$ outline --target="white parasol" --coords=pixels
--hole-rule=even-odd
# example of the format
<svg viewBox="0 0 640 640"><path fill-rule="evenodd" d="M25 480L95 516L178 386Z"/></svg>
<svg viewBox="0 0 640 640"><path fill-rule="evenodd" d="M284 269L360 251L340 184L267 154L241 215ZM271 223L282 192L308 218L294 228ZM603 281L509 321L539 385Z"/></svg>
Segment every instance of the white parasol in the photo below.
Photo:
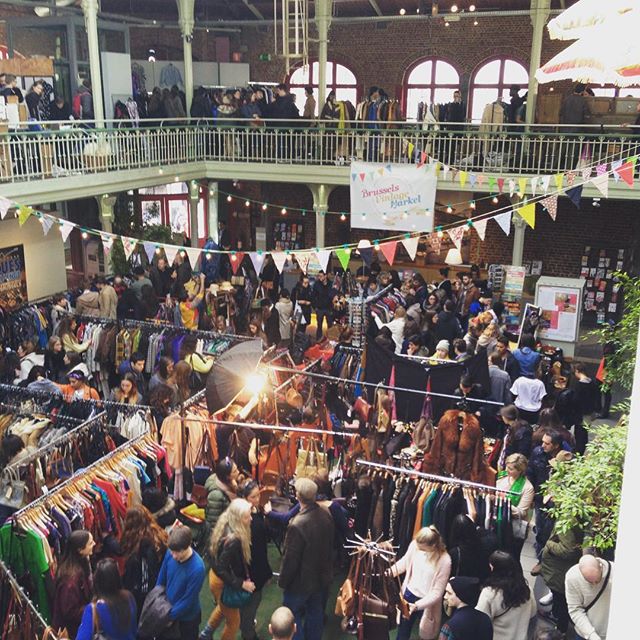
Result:
<svg viewBox="0 0 640 640"><path fill-rule="evenodd" d="M580 0L550 21L547 27L551 39L568 40L577 39L589 34L593 28L606 23L611 19L615 19L634 10L638 11L638 0Z"/></svg>

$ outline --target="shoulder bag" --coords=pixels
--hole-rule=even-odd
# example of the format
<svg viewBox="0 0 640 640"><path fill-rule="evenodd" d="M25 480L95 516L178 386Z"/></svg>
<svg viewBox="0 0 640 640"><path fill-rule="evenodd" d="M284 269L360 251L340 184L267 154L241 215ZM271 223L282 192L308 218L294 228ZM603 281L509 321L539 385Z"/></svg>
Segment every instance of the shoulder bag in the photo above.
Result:
<svg viewBox="0 0 640 640"><path fill-rule="evenodd" d="M233 609L241 609L247 605L250 599L252 594L241 587L240 588L236 588L230 585L224 584L221 599L223 605ZM249 579L249 576L247 568L245 563L245 579ZM226 538L223 544L226 545Z"/></svg>
<svg viewBox="0 0 640 640"><path fill-rule="evenodd" d="M604 592L607 586L610 577L611 569L611 564L607 560L607 573L604 580L603 584L596 596L589 605L584 608L586 614L596 603L600 598Z"/></svg>
<svg viewBox="0 0 640 640"><path fill-rule="evenodd" d="M361 558L360 553L352 561L349 572L339 591L336 602L335 610L335 614L342 617L348 617L352 616L355 610L356 584L359 574Z"/></svg>

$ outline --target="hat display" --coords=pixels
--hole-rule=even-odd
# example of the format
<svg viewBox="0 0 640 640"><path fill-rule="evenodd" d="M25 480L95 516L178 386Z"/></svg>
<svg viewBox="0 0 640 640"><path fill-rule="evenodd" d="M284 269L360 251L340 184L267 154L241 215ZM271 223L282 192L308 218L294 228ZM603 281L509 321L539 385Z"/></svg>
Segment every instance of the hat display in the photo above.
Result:
<svg viewBox="0 0 640 640"><path fill-rule="evenodd" d="M469 606L474 607L477 605L480 595L480 582L476 577L458 576L450 579L449 584L456 595L461 601Z"/></svg>

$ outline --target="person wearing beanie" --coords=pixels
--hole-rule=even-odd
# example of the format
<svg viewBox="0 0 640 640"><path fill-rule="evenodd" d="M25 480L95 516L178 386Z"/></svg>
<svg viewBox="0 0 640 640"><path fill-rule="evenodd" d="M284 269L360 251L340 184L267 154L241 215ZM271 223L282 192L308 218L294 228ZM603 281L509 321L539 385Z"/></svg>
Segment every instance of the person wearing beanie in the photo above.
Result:
<svg viewBox="0 0 640 640"><path fill-rule="evenodd" d="M444 598L446 606L454 610L449 620L442 625L440 632L439 640L493 640L493 628L490 617L475 608L479 600L481 588L480 582L477 578L458 576L450 579L447 585Z"/></svg>
<svg viewBox="0 0 640 640"><path fill-rule="evenodd" d="M449 355L450 351L450 344L448 340L441 340L437 343L435 352L434 357L441 360L448 360L450 359Z"/></svg>

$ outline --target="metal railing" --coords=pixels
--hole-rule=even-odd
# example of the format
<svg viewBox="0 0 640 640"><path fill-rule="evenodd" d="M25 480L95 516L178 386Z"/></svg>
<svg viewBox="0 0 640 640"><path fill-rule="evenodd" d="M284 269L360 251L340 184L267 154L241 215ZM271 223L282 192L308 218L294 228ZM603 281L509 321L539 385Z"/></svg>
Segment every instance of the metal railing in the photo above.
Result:
<svg viewBox="0 0 640 640"><path fill-rule="evenodd" d="M316 166L329 165L348 166L353 159L389 163L411 163L419 160L423 153L453 168L502 175L536 175L565 172L576 168L582 157L591 166L636 155L640 146L640 128L591 125L566 130L557 125L534 125L528 131L521 125L478 125L449 123L438 129L426 130L416 123L308 122L259 121L234 120L223 123L219 120L145 121L136 127L125 121L111 121L105 129L94 128L88 122L46 124L38 131L16 130L0 135L0 183L13 183L67 176L128 171L156 167L163 171L177 165L205 162L255 163Z"/></svg>

